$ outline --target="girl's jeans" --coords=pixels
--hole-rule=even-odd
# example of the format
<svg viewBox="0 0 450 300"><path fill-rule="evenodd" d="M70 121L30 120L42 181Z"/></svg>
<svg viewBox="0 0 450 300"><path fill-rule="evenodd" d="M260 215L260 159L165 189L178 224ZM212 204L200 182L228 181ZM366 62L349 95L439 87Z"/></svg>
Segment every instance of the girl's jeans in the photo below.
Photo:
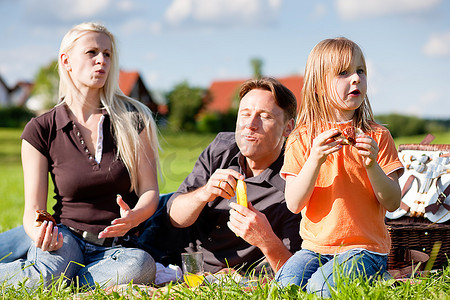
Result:
<svg viewBox="0 0 450 300"><path fill-rule="evenodd" d="M40 283L41 278L46 285L51 283L52 276L56 279L63 275L65 279L71 280L78 276L76 283L80 286L88 285L94 289L97 282L102 287L128 283L132 281L136 283L147 284L154 281L156 269L155 263L150 254L143 250L135 248L126 248L121 246L107 247L97 246L84 241L74 234L65 225L58 225L59 232L62 232L64 242L62 248L54 252L43 251L31 242L26 257L12 261L8 259L0 261L0 283L6 282L17 287L24 279L28 278L24 284L28 287L33 287ZM31 241L26 235L27 241Z"/></svg>
<svg viewBox="0 0 450 300"><path fill-rule="evenodd" d="M370 280L378 275L382 276L386 270L388 256L375 254L363 249L358 248L334 255L323 255L304 249L297 252L282 266L275 276L275 280L283 286L291 284L299 285L303 290L309 293L314 293L320 297L331 297L331 289L335 288L337 283L343 279L345 283L345 278L354 278L361 276Z"/></svg>

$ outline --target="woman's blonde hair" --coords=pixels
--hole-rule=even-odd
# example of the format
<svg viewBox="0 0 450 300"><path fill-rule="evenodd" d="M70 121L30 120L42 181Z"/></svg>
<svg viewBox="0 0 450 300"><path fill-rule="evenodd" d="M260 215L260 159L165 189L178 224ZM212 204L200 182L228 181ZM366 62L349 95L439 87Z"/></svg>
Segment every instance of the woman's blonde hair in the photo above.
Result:
<svg viewBox="0 0 450 300"><path fill-rule="evenodd" d="M356 57L360 57L363 63L364 70L366 73L366 65L364 56L359 46L355 43L347 38L340 37L332 39L326 39L318 43L309 54L305 68L304 83L302 90L297 120L297 127L306 125L308 138L312 141L315 136L321 132L333 127L332 123L336 122L333 108L331 104L333 100L328 98L331 91L327 91L327 77L334 76L349 68ZM373 113L368 98L366 94L360 107L356 109L353 118L353 125L368 133L371 129L371 124L374 120Z"/></svg>
<svg viewBox="0 0 450 300"><path fill-rule="evenodd" d="M137 191L138 185L138 153L144 151L144 146L139 136L141 129L146 133L153 153L144 153L149 160L159 169L157 128L151 113L150 109L140 102L124 95L118 86L119 74L118 53L115 39L112 33L108 31L106 27L100 24L91 22L86 22L75 26L67 32L62 41L59 52L58 69L60 78L59 87L59 94L60 104L64 103L67 98L75 98L81 95L71 78L68 71L63 67L61 59L61 54L66 53L72 49L79 38L89 32L105 33L111 39L111 64L109 73L104 86L101 89L100 96L100 100L103 107L108 113L110 117L113 133L118 151L117 155L123 162L127 169L130 176L131 184L131 190Z"/></svg>

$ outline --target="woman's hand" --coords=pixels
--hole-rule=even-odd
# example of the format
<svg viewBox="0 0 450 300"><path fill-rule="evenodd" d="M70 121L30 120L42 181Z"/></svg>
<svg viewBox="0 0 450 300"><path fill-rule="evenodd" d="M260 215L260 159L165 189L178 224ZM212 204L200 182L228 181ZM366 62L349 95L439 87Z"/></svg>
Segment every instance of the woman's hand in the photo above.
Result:
<svg viewBox="0 0 450 300"><path fill-rule="evenodd" d="M62 233L58 233L58 227L54 226L53 222L44 221L40 227L36 228L36 235L35 244L37 248L41 248L41 250L46 251L55 251L59 249L63 246L63 238Z"/></svg>
<svg viewBox="0 0 450 300"><path fill-rule="evenodd" d="M124 236L127 232L138 225L139 223L136 219L135 213L122 198L121 195L117 195L116 201L120 208L120 212L121 218L115 219L111 222L112 225L107 227L101 232L99 233L98 238L104 238Z"/></svg>

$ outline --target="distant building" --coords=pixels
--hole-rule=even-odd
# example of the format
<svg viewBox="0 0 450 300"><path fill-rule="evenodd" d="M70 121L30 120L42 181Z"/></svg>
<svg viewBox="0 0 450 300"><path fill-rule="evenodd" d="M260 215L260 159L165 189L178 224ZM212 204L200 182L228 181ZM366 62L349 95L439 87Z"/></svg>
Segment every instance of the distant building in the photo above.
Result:
<svg viewBox="0 0 450 300"><path fill-rule="evenodd" d="M206 105L204 111L213 112L225 113L229 111L233 106L233 100L238 98L238 93L240 86L247 80L229 80L227 81L213 81L209 89L210 95L209 93L210 99ZM300 95L303 84L303 77L298 75L280 78L275 78L278 80L284 85L292 91L296 98L299 105L300 101Z"/></svg>
<svg viewBox="0 0 450 300"><path fill-rule="evenodd" d="M21 81L17 82L15 86L11 88L9 88L4 80L0 77L0 106L24 106L29 98L31 94L34 84L29 82Z"/></svg>
<svg viewBox="0 0 450 300"><path fill-rule="evenodd" d="M121 70L119 78L119 86L123 93L128 96L140 101L148 107L154 113L158 113L158 104L154 100L151 95L149 91L145 85L139 73L135 71L128 72Z"/></svg>

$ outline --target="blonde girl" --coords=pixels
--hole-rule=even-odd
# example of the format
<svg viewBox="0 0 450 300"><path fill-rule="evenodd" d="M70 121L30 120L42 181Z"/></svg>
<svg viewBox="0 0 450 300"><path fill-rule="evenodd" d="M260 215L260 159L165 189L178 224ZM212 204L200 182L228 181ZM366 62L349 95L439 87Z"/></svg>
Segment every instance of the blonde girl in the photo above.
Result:
<svg viewBox="0 0 450 300"><path fill-rule="evenodd" d="M384 221L386 210L393 211L400 205L400 189L397 178L403 173L403 167L398 158L394 142L388 130L384 127L375 123L367 95L366 65L364 55L357 44L345 38L325 39L314 47L307 60L304 83L296 128L287 140L285 159L281 174L286 181L285 197L289 209L295 213L302 213L300 233L303 240L302 249L289 259L276 275L276 280L283 285L296 284L305 290L323 297L331 297L331 291L343 277L354 278L361 275L369 279L386 271L387 258L390 248L390 240ZM355 145L343 145L342 139L337 139L349 126L357 133Z"/></svg>

